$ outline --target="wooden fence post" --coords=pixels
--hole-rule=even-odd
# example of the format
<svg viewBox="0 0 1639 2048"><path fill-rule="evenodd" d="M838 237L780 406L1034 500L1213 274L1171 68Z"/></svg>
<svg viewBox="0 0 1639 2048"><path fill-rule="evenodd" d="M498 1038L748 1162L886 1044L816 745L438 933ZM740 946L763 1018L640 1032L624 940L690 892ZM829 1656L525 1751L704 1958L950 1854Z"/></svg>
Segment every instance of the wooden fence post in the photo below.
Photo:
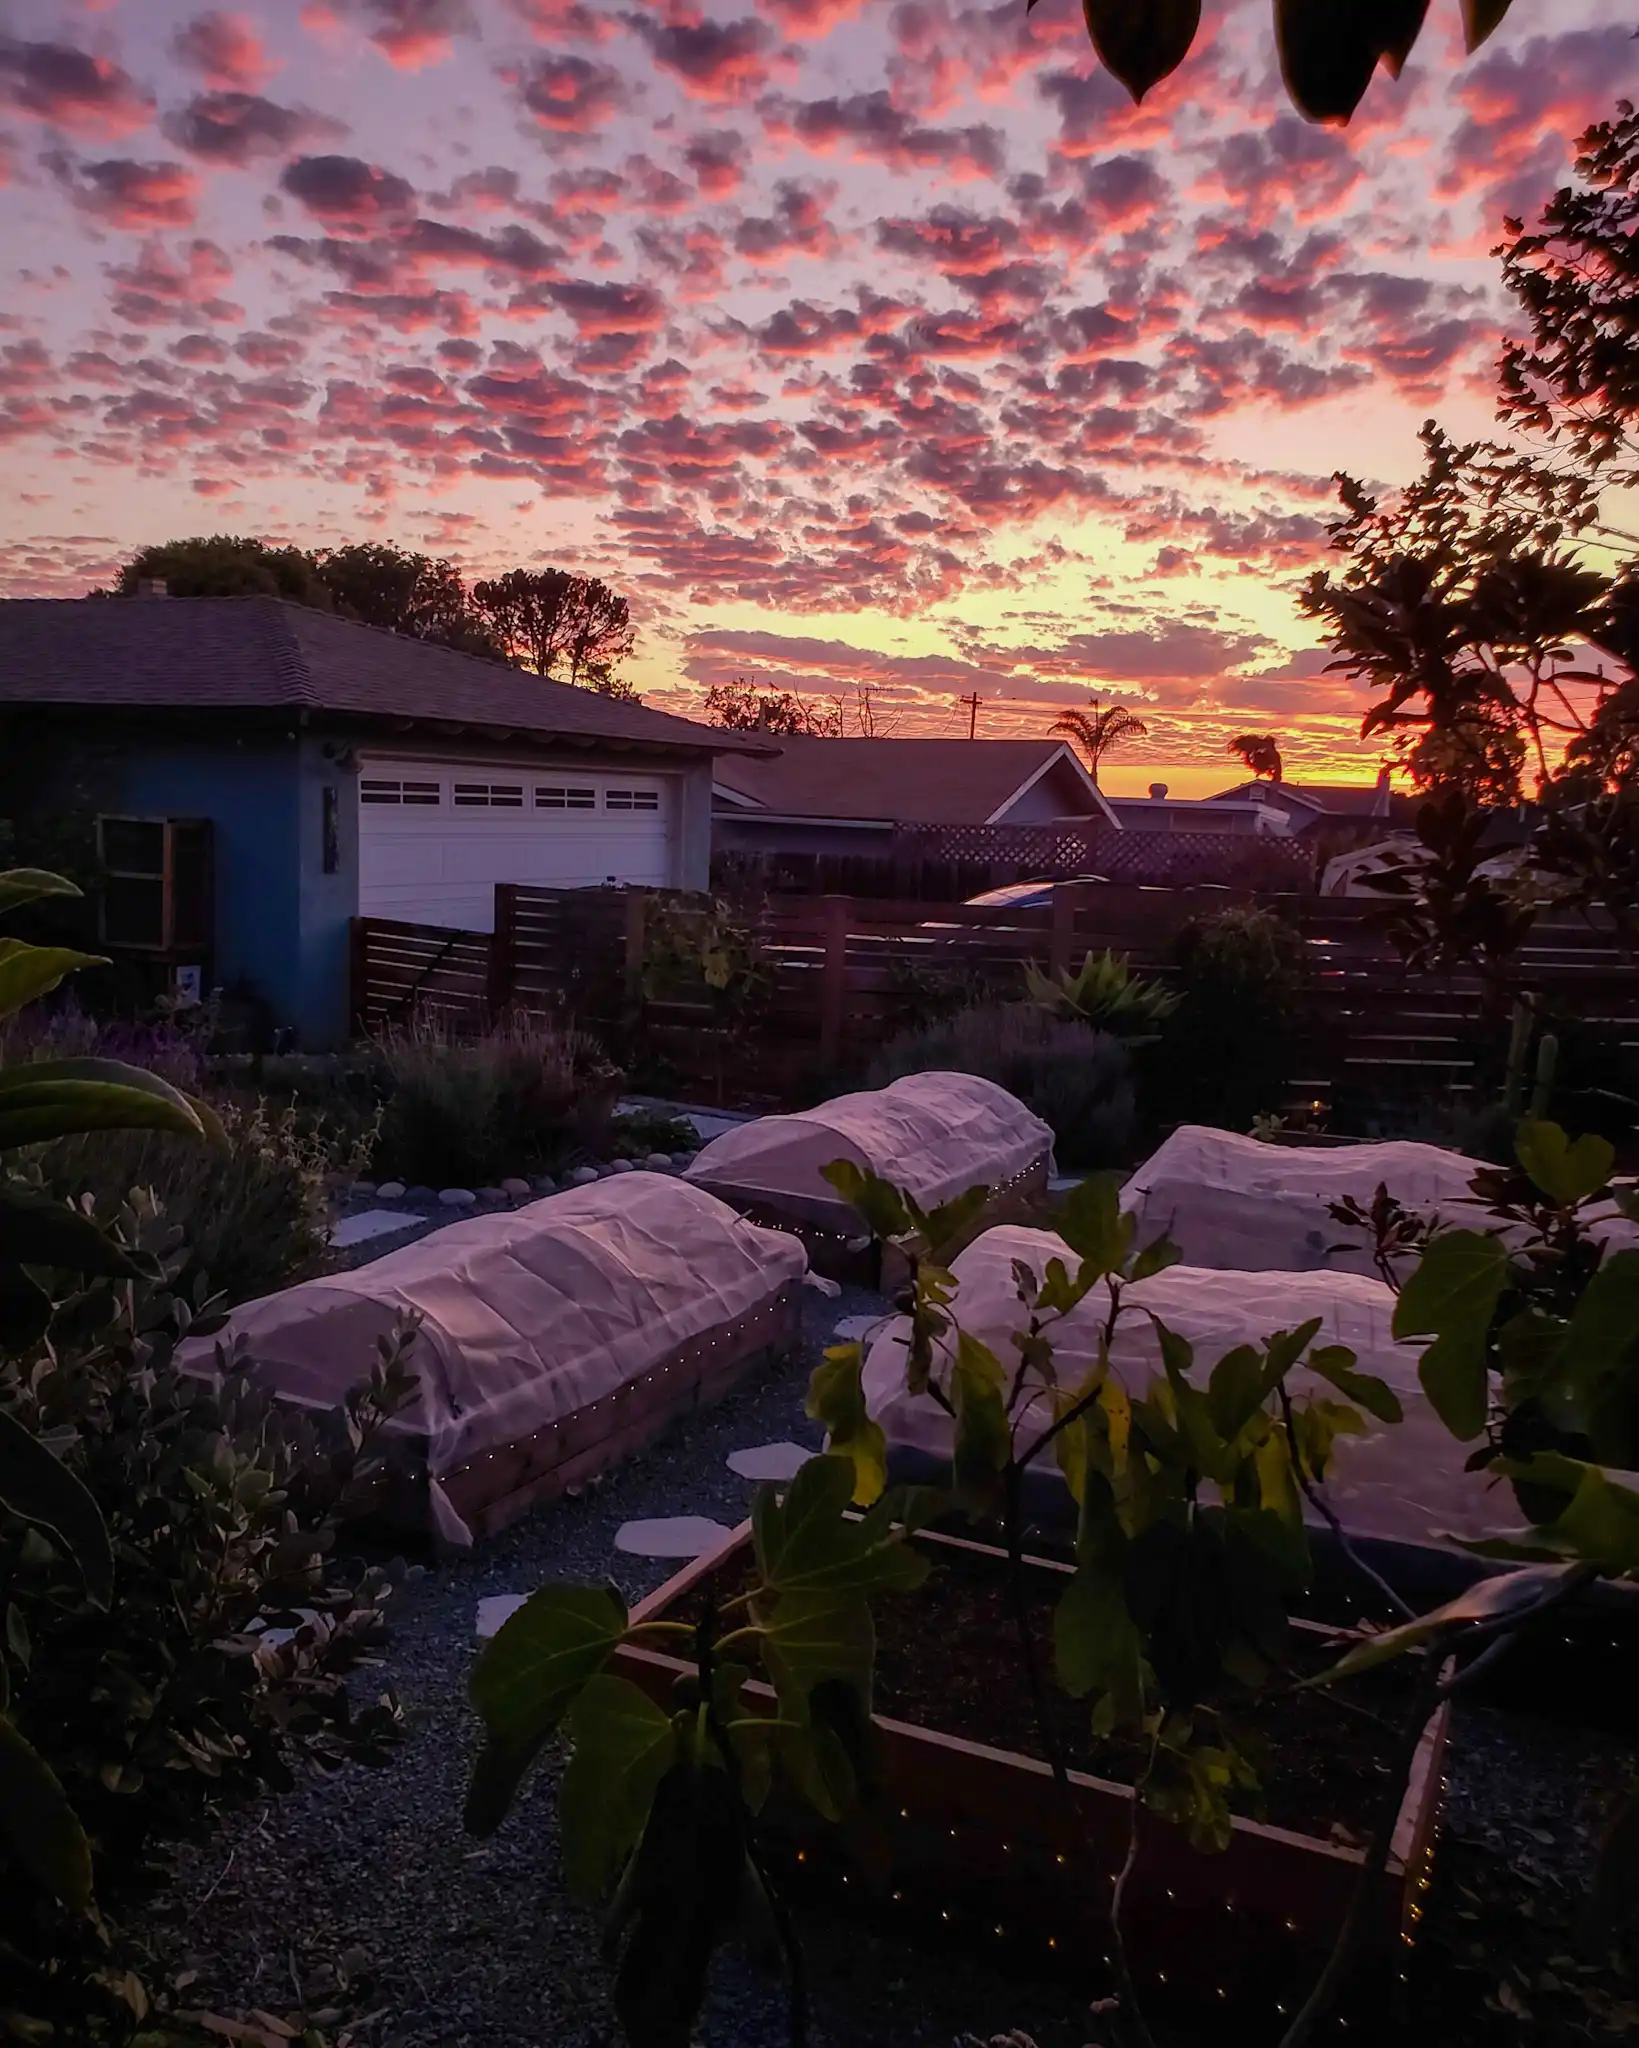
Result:
<svg viewBox="0 0 1639 2048"><path fill-rule="evenodd" d="M847 972L847 955L852 899L846 896L828 895L823 899L823 960L820 993L819 1045L822 1068L833 1068L839 1063L843 1044Z"/></svg>
<svg viewBox="0 0 1639 2048"><path fill-rule="evenodd" d="M497 883L494 890L494 921L489 946L486 1002L491 1021L503 1016L516 995L517 923L517 884Z"/></svg>
<svg viewBox="0 0 1639 2048"><path fill-rule="evenodd" d="M360 1037L368 1036L368 921L360 915L350 919L349 940L349 1028L352 1035Z"/></svg>
<svg viewBox="0 0 1639 2048"><path fill-rule="evenodd" d="M1074 943L1077 902L1081 892L1077 885L1061 883L1053 888L1050 898L1049 971L1054 978L1067 972L1071 965L1071 954Z"/></svg>
<svg viewBox="0 0 1639 2048"><path fill-rule="evenodd" d="M643 966L644 962L647 892L640 889L628 889L625 894L624 911L623 998L629 1019L634 1023L641 1014L643 1006Z"/></svg>

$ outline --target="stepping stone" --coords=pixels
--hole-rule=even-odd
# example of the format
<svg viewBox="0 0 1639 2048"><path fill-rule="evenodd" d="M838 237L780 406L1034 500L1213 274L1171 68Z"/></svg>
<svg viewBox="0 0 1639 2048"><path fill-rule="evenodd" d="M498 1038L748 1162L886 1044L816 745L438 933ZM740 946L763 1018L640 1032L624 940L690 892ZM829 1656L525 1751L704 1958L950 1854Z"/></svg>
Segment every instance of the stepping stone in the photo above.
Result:
<svg viewBox="0 0 1639 2048"><path fill-rule="evenodd" d="M478 1197L472 1190L460 1188L446 1188L438 1193L437 1200L444 1207L455 1209L467 1209L477 1206Z"/></svg>
<svg viewBox="0 0 1639 2048"><path fill-rule="evenodd" d="M528 1594L501 1594L481 1598L477 1604L476 1633L479 1641L486 1641L494 1637L507 1620L527 1602Z"/></svg>
<svg viewBox="0 0 1639 2048"><path fill-rule="evenodd" d="M840 1298L841 1290L840 1283L829 1277L810 1270L803 1275L803 1284L826 1297L832 1299Z"/></svg>
<svg viewBox="0 0 1639 2048"><path fill-rule="evenodd" d="M730 1453L726 1461L730 1469L740 1477L759 1482L781 1482L791 1480L803 1464L817 1454L802 1445L789 1441L780 1441L750 1447Z"/></svg>
<svg viewBox="0 0 1639 2048"><path fill-rule="evenodd" d="M390 1201L403 1199L406 1194L405 1184L400 1181L387 1181L378 1185L375 1191L377 1198Z"/></svg>
<svg viewBox="0 0 1639 2048"><path fill-rule="evenodd" d="M617 1549L632 1555L679 1560L694 1559L713 1549L732 1533L728 1526L698 1515L627 1522L617 1530L614 1541Z"/></svg>
<svg viewBox="0 0 1639 2048"><path fill-rule="evenodd" d="M1048 1190L1050 1194L1064 1194L1079 1186L1086 1177L1082 1174L1059 1174L1049 1177Z"/></svg>
<svg viewBox="0 0 1639 2048"><path fill-rule="evenodd" d="M344 1249L417 1226L420 1219L399 1210L370 1209L341 1219L332 1229L330 1241L334 1247Z"/></svg>
<svg viewBox="0 0 1639 2048"><path fill-rule="evenodd" d="M861 1314L842 1318L835 1326L833 1332L833 1341L845 1343L856 1342L865 1342L890 1318L883 1314Z"/></svg>
<svg viewBox="0 0 1639 2048"><path fill-rule="evenodd" d="M521 1177L509 1177L499 1182L501 1192L510 1197L521 1198L529 1196L532 1191L530 1181Z"/></svg>

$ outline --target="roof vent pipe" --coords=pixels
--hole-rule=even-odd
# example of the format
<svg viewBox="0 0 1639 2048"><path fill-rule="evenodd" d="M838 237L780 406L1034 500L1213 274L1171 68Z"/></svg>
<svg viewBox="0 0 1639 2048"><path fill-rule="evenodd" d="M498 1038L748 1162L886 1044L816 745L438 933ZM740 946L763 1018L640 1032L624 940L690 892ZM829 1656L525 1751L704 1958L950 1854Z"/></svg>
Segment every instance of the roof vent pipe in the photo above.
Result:
<svg viewBox="0 0 1639 2048"><path fill-rule="evenodd" d="M166 599L170 596L167 580L160 578L142 578L137 582L137 595L144 599Z"/></svg>
<svg viewBox="0 0 1639 2048"><path fill-rule="evenodd" d="M1149 798L1158 801L1166 799L1168 792L1168 784L1157 782L1149 784Z"/></svg>

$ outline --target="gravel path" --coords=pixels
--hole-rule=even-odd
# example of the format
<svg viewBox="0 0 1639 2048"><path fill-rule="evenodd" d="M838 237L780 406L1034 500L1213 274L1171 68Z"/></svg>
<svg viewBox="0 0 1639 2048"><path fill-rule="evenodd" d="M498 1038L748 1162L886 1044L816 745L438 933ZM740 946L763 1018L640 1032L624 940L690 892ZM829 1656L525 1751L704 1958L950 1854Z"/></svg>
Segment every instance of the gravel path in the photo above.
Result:
<svg viewBox="0 0 1639 2048"><path fill-rule="evenodd" d="M383 1681L399 1694L409 1734L387 1769L344 1771L228 1819L212 1842L185 1853L175 1889L156 1917L182 1965L199 1972L187 1999L215 2011L341 2008L351 2021L377 2014L355 2037L383 2048L615 2048L619 2042L593 1922L560 1888L555 1833L555 1763L539 1770L502 1832L481 1844L462 1833L461 1811L477 1730L466 1695L480 1597L529 1590L546 1576L616 1580L631 1600L659 1585L675 1566L614 1551L613 1534L625 1520L687 1512L738 1523L754 1489L725 1466L729 1450L785 1437L819 1447L819 1433L801 1412L810 1363L842 1317L883 1309L881 1298L846 1289L840 1301L805 1293L805 1357L747 1383L716 1408L693 1418L586 1494L527 1520L464 1559L437 1566L396 1601ZM1078 2048L1088 2037L1070 2002L1006 1984L957 1958L924 1958L875 1942L857 1925L803 1914L816 1998L815 2048L944 2048L959 2032L1029 2025L1043 2048ZM784 1989L730 1957L719 1972L700 2039L711 2048L775 2048L785 2040Z"/></svg>
<svg viewBox="0 0 1639 2048"><path fill-rule="evenodd" d="M674 1567L614 1551L621 1522L686 1512L739 1522L755 1489L726 1468L730 1450L785 1437L818 1447L819 1433L801 1412L810 1365L842 1317L882 1310L881 1298L847 1289L840 1300L804 1294L805 1355L753 1379L577 1500L565 1500L460 1560L439 1565L397 1599L384 1672L406 1709L408 1735L387 1769L344 1771L228 1819L209 1844L185 1852L175 1889L155 1914L156 1932L178 1966L198 1972L186 1998L209 2011L290 2013L297 2006L370 2048L621 2048L593 1920L562 1892L555 1841L556 1760L538 1770L503 1830L484 1844L464 1835L460 1816L478 1728L466 1698L480 1597L530 1590L546 1576L616 1580L635 1601ZM1449 1755L1446 1849L1437 1862L1423 1961L1439 1973L1442 2037L1476 2044L1493 2039L1481 2014L1507 1964L1552 1894L1581 1887L1596 1822L1584 1794L1631 1744L1465 1707ZM874 1935L862 1922L803 1907L800 1922L812 1990L812 2048L947 2048L960 2035L1026 2030L1042 2048L1078 2048L1106 2035L1066 1989L1008 1979L962 1949L931 1955ZM698 2035L701 2048L785 2048L785 1991L728 1952L720 1963ZM1471 1925L1472 1888L1484 1874L1530 1891ZM1542 2013L1543 2042L1585 2041L1585 2011Z"/></svg>

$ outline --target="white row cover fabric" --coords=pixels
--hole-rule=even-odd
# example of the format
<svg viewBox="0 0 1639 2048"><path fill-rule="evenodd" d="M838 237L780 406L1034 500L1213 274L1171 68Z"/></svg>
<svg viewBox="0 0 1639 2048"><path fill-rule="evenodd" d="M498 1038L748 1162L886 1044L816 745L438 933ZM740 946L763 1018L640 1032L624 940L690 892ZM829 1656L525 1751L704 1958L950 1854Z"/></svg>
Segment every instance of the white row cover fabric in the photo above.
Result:
<svg viewBox="0 0 1639 2048"><path fill-rule="evenodd" d="M1325 1495L1349 1533L1425 1545L1440 1531L1472 1538L1517 1520L1510 1495L1462 1469L1469 1449L1450 1436L1423 1395L1416 1373L1417 1348L1399 1344L1391 1334L1394 1293L1380 1281L1348 1273L1246 1273L1177 1266L1127 1287L1112 1353L1112 1367L1129 1392L1140 1395L1161 1368L1159 1345L1146 1308L1195 1347L1194 1377L1202 1384L1225 1352L1321 1316L1317 1343L1349 1345L1363 1370L1387 1381L1400 1398L1405 1418L1395 1426L1364 1417L1369 1435L1337 1439ZM1018 1359L1009 1335L1026 1324L1011 1265L1021 1259L1039 1278L1056 1255L1074 1272L1078 1259L1053 1232L1002 1225L984 1234L951 1263L959 1288L952 1307L961 1328L985 1342L1010 1370ZM866 1357L865 1388L868 1411L881 1423L892 1447L909 1447L946 1460L952 1448L952 1421L930 1396L910 1397L903 1387L908 1321L899 1316L874 1340ZM1051 1331L1059 1383L1076 1386L1096 1362L1108 1294L1100 1285ZM1021 1449L1040 1435L1053 1419L1046 1398L1038 1395L1023 1411L1014 1438ZM1300 1364L1287 1380L1294 1396L1336 1392ZM1040 1462L1057 1471L1051 1446Z"/></svg>
<svg viewBox="0 0 1639 2048"><path fill-rule="evenodd" d="M1187 1125L1175 1130L1122 1188L1122 1207L1138 1217L1140 1243L1166 1232L1191 1266L1246 1271L1329 1271L1373 1274L1369 1233L1340 1225L1328 1213L1329 1204L1351 1195L1366 1209L1381 1184L1412 1212L1436 1214L1447 1225L1483 1229L1485 1221L1469 1195L1469 1183L1481 1164L1454 1152L1407 1140L1332 1147L1275 1145L1210 1127Z"/></svg>
<svg viewBox="0 0 1639 2048"><path fill-rule="evenodd" d="M684 1177L691 1181L818 1219L845 1220L853 1215L822 1176L822 1168L844 1157L892 1181L928 1209L982 1182L996 1187L1051 1157L1053 1130L1016 1098L993 1082L969 1074L936 1072L904 1077L881 1089L844 1095L808 1111L763 1118L723 1133L699 1153Z"/></svg>
<svg viewBox="0 0 1639 2048"><path fill-rule="evenodd" d="M215 1345L242 1336L280 1399L331 1408L374 1364L376 1343L409 1310L423 1319L408 1362L421 1380L411 1407L394 1426L425 1443L433 1515L445 1540L464 1543L471 1538L438 1481L480 1453L569 1416L644 1373L675 1348L763 1306L806 1270L806 1254L796 1237L752 1225L725 1204L672 1176L638 1171L559 1193L513 1211L454 1224L356 1271L324 1276L238 1307L217 1338L189 1340L182 1361L194 1371L211 1370Z"/></svg>

